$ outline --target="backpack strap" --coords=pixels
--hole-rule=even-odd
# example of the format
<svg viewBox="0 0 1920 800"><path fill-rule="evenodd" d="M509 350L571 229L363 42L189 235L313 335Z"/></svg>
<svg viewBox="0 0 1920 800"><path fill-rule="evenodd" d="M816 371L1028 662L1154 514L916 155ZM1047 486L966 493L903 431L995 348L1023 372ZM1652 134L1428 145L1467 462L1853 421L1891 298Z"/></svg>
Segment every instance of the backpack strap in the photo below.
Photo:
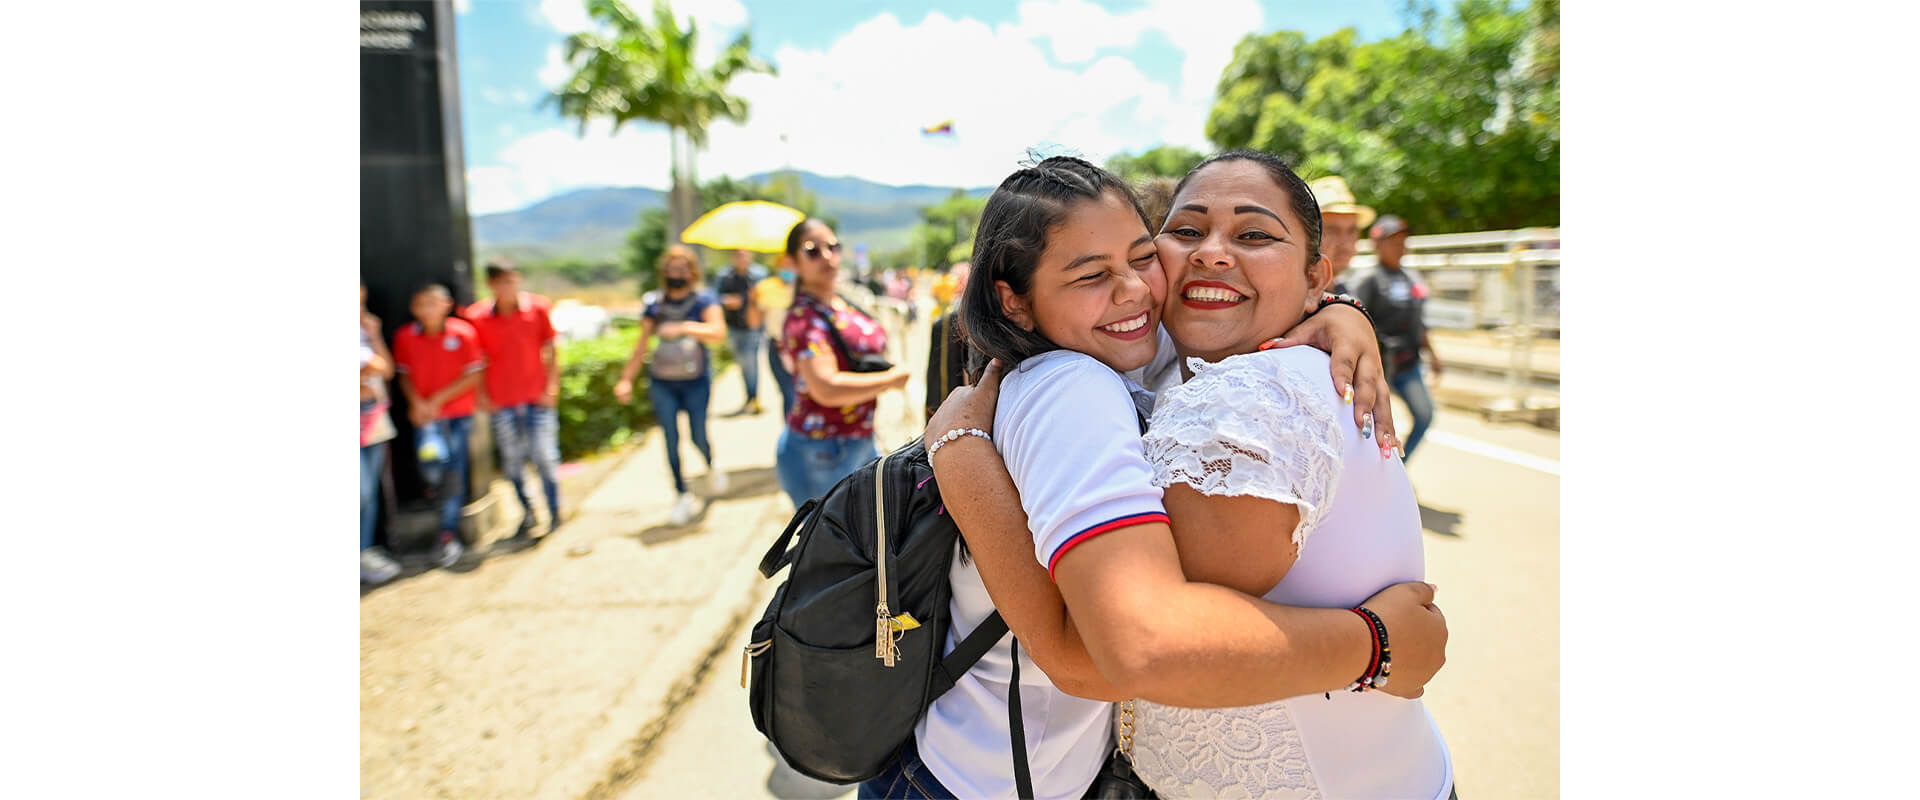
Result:
<svg viewBox="0 0 1920 800"><path fill-rule="evenodd" d="M1024 732L1024 722L1020 694L1020 673L1017 637L1012 644L1012 666L1008 706L1015 781L1018 798L1032 798L1036 796L1033 790Z"/></svg>
<svg viewBox="0 0 1920 800"><path fill-rule="evenodd" d="M821 504L818 498L809 498L800 507L786 528L763 557L759 565L759 570L764 578L770 578L781 569L791 563L793 554L789 547L796 530L811 517L812 512Z"/></svg>
<svg viewBox="0 0 1920 800"><path fill-rule="evenodd" d="M927 701L929 705L953 686L959 677L965 673L1010 631L999 612L995 611L955 646L954 650L935 666L930 681Z"/></svg>

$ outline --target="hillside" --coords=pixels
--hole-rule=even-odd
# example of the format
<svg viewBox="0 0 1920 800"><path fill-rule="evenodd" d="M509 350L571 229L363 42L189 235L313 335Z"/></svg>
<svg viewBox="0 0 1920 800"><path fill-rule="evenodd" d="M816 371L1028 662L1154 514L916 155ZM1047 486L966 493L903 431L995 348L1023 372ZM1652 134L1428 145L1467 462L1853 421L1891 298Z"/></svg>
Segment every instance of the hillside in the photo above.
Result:
<svg viewBox="0 0 1920 800"><path fill-rule="evenodd" d="M570 255L593 259L616 257L642 209L664 205L664 191L641 187L606 187L575 190L557 195L520 210L477 216L472 225L477 254L505 253L521 259L538 259ZM817 196L822 212L839 219L841 236L851 245L865 244L872 252L903 247L909 243L922 206L933 204L950 195L955 188L921 185L893 186L851 177L832 177L797 171L802 187ZM765 183L773 174L764 173L747 177L746 181ZM969 189L970 194L985 195L991 188Z"/></svg>

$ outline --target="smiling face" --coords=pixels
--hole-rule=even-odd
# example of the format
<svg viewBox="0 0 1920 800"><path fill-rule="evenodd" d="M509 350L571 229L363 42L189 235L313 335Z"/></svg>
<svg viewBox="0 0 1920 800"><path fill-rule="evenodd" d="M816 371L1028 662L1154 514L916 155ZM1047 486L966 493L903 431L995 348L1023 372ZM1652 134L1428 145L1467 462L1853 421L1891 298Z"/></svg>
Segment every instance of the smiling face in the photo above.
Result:
<svg viewBox="0 0 1920 800"><path fill-rule="evenodd" d="M1132 204L1110 190L1096 200L1083 200L1070 207L1063 221L1048 231L1047 243L1034 269L1031 292L1022 298L1003 280L994 285L1010 318L1019 326L1036 331L1061 348L1089 355L1121 373L1144 366L1152 359L1157 343L1155 333L1167 284L1158 264L1153 241Z"/></svg>
<svg viewBox="0 0 1920 800"><path fill-rule="evenodd" d="M1263 341L1282 335L1315 307L1321 291L1331 279L1329 262L1324 256L1308 262L1311 252L1291 198L1264 167L1250 160L1231 160L1212 164L1192 176L1173 202L1173 210L1155 244L1170 290L1164 306L1164 321L1181 354L1214 362L1233 354L1253 352Z"/></svg>

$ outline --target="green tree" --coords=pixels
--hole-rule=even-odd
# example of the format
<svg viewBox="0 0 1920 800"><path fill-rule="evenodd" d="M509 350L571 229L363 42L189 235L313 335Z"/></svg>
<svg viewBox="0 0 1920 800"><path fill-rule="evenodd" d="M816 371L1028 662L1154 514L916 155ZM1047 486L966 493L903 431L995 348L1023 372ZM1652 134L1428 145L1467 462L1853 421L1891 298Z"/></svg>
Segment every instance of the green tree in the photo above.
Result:
<svg viewBox="0 0 1920 800"><path fill-rule="evenodd" d="M922 222L916 226L910 257L918 259L918 264L929 269L944 269L954 263L967 259L972 247L974 234L987 199L983 196L973 196L962 190L955 190L949 197L936 204L921 208Z"/></svg>
<svg viewBox="0 0 1920 800"><path fill-rule="evenodd" d="M1123 153L1110 158L1105 166L1108 170L1133 183L1156 177L1180 178L1205 158L1205 154L1184 147L1161 145L1143 152L1136 156Z"/></svg>
<svg viewBox="0 0 1920 800"><path fill-rule="evenodd" d="M676 236L693 220L696 151L707 143L709 126L717 119L745 121L749 109L746 101L725 91L728 83L738 74L752 72L775 73L771 66L751 55L751 36L744 32L723 51L714 65L704 69L694 63L699 30L689 19L684 30L666 0L655 0L651 24L620 0L586 0L588 14L606 30L575 33L565 39L565 58L573 74L543 101L565 117L579 120L582 134L592 119L610 119L615 132L628 121L641 120L662 123L669 129L672 184L669 195L669 230Z"/></svg>
<svg viewBox="0 0 1920 800"><path fill-rule="evenodd" d="M1426 233L1558 224L1558 2L1541 0L1521 9L1506 0L1461 0L1444 16L1429 3L1407 3L1410 28L1397 37L1358 45L1350 28L1310 42L1299 32L1284 31L1244 38L1223 74L1207 125L1207 137L1223 149L1245 147L1272 152L1294 163L1306 178L1335 173L1345 177L1361 201L1385 213L1401 214Z"/></svg>

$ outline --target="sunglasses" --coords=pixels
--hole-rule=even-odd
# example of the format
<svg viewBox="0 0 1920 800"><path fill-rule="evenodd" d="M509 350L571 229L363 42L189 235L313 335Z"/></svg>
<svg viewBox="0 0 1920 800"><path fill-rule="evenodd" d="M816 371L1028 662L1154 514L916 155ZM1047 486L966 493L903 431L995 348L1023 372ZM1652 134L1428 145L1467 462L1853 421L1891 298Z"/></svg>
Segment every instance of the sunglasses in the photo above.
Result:
<svg viewBox="0 0 1920 800"><path fill-rule="evenodd" d="M816 260L824 260L825 254L819 246L812 242L808 242L803 246L802 251L807 257ZM842 244L837 241L826 246L825 249L837 253L842 252Z"/></svg>

